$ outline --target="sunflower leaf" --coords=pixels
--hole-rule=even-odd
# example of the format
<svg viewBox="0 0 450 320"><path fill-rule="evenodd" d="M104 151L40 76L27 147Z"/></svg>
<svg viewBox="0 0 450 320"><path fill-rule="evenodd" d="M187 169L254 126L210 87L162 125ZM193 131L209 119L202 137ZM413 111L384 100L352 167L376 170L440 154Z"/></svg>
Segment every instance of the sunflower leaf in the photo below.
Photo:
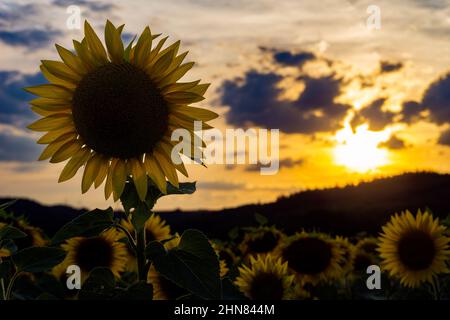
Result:
<svg viewBox="0 0 450 320"><path fill-rule="evenodd" d="M84 283L77 297L81 300L107 300L112 299L115 293L114 291L116 284L115 279L113 274L109 268L97 267L90 272L89 276Z"/></svg>
<svg viewBox="0 0 450 320"><path fill-rule="evenodd" d="M66 255L65 251L59 248L49 247L31 247L22 250L16 253L11 257L14 264L18 272L45 272L51 270L53 267L62 262Z"/></svg>
<svg viewBox="0 0 450 320"><path fill-rule="evenodd" d="M27 237L27 234L16 228L9 225L8 225L0 229L0 241L5 240L15 239Z"/></svg>
<svg viewBox="0 0 450 320"><path fill-rule="evenodd" d="M81 215L77 217L73 220L65 225L56 233L52 239L52 244L55 245L60 243L67 239L77 236L83 236L88 237L97 235L114 224L113 215L114 215L113 210L110 206L107 210L96 209L88 212Z"/></svg>
<svg viewBox="0 0 450 320"><path fill-rule="evenodd" d="M219 263L218 258L205 235L201 231L191 229L185 231L181 237L179 245L175 248L167 251L161 243L154 241L149 244L146 249L146 255L153 263L157 271L177 285L187 290L198 297L205 299L220 299L222 295L221 284L219 273Z"/></svg>

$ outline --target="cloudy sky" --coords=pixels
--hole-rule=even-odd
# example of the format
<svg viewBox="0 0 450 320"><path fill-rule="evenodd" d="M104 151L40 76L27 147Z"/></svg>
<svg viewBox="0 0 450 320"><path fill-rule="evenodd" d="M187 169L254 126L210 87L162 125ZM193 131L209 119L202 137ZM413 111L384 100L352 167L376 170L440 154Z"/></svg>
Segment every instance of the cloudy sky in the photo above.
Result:
<svg viewBox="0 0 450 320"><path fill-rule="evenodd" d="M198 190L194 196L175 196L162 200L157 209L186 209L230 207L251 202L266 202L299 190L338 185L416 170L450 172L450 0L410 0L388 1L342 0L306 1L290 0L277 1L261 0L140 0L118 1L58 0L19 1L0 0L0 174L2 178L0 196L26 197L45 203L64 203L79 207L119 207L111 201L105 202L101 188L81 196L80 189L81 176L59 185L57 179L62 166L36 161L42 147L35 144L36 136L25 128L36 118L26 102L32 98L21 88L45 82L38 72L41 59L57 59L54 42L70 48L72 39L82 39L82 30L69 30L66 23L69 5L79 5L83 21L87 18L101 35L107 18L117 25L125 23L124 40L128 41L148 24L154 33L164 33L174 41L181 39L183 49L189 50L189 59L198 62L189 77L212 83L206 99L199 104L222 115L212 123L221 130L228 128L263 128L280 130L280 170L277 175L261 176L258 165L210 165L207 169L193 164L189 168L191 181L198 181ZM371 4L380 8L381 28L368 27L367 20L374 11L366 11Z"/></svg>

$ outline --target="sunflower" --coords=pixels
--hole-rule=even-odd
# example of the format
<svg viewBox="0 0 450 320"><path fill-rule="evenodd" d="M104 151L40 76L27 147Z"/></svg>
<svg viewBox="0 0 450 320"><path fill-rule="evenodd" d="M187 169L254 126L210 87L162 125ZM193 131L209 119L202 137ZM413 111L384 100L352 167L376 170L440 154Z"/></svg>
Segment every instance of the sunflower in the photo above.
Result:
<svg viewBox="0 0 450 320"><path fill-rule="evenodd" d="M339 264L342 258L342 250L328 235L319 233L310 233L302 232L294 235L286 239L278 253L284 261L288 262L289 268L294 271L299 282L316 284L322 281L323 282L334 280L342 274L342 269Z"/></svg>
<svg viewBox="0 0 450 320"><path fill-rule="evenodd" d="M115 229L109 229L94 237L75 237L68 240L61 247L67 251L67 256L60 266L53 270L55 275L62 270L66 270L66 267L70 265L77 265L81 269L82 281L86 279L90 271L97 267L104 267L109 268L116 277L120 277L120 273L125 270L127 259L127 250L125 244L118 241L121 236Z"/></svg>
<svg viewBox="0 0 450 320"><path fill-rule="evenodd" d="M339 262L338 263L340 266L344 275L349 273L351 271L355 255L355 248L353 244L348 240L348 238L340 236L336 236L334 240L335 245L341 249L341 258Z"/></svg>
<svg viewBox="0 0 450 320"><path fill-rule="evenodd" d="M354 247L354 253L353 257L352 266L353 271L357 274L366 273L367 267L371 265L378 265L380 262L378 255L377 249L378 245L378 239L371 237L366 237L359 240Z"/></svg>
<svg viewBox="0 0 450 320"><path fill-rule="evenodd" d="M209 241L216 254L219 261L219 269L220 277L223 278L228 274L229 270L228 264L225 260L221 258L220 253L221 253L220 248L217 244L217 243L210 240L211 241Z"/></svg>
<svg viewBox="0 0 450 320"><path fill-rule="evenodd" d="M38 246L39 247L47 245L47 240L45 239L43 231L39 228L32 226L26 222L22 217L18 219L12 219L9 224L14 227L26 234L26 237L14 239L15 244L19 250L22 249L34 246ZM7 225L6 223L0 221L0 229Z"/></svg>
<svg viewBox="0 0 450 320"><path fill-rule="evenodd" d="M244 295L253 300L281 300L290 298L291 286L295 276L289 273L287 262L283 263L280 258L274 258L272 255L268 254L263 256L264 255L251 256L249 266L245 265L238 268L239 272L239 276L235 279L235 284Z"/></svg>
<svg viewBox="0 0 450 320"><path fill-rule="evenodd" d="M392 276L400 279L401 284L410 287L417 287L423 282L433 283L433 278L439 274L449 272L446 262L449 257L449 237L445 236L445 227L439 224L439 219L434 219L432 215L427 211L423 213L419 210L415 217L408 211L393 215L390 221L383 227L379 239L380 242L378 250L382 259L382 265L389 273Z"/></svg>
<svg viewBox="0 0 450 320"><path fill-rule="evenodd" d="M262 255L271 253L275 251L280 245L282 243L283 233L274 227L262 226L263 227L253 228L246 232L243 240L239 246L239 249L244 259L248 259L249 255Z"/></svg>
<svg viewBox="0 0 450 320"><path fill-rule="evenodd" d="M8 249L4 248L0 248L0 261L2 257L3 258L8 257L12 254L11 253Z"/></svg>
<svg viewBox="0 0 450 320"><path fill-rule="evenodd" d="M27 92L40 96L30 102L32 110L43 117L27 127L32 130L46 133L37 142L47 145L39 159L56 163L68 160L59 177L59 182L69 180L84 166L81 188L83 194L94 184L95 189L105 181L104 191L106 200L113 194L114 201L118 200L124 189L128 176L132 176L139 198L143 201L147 193L147 175L162 192L166 193L166 179L178 188L177 170L187 177L187 172L179 154L171 151L178 142L171 141L172 132L179 127L191 132L190 153L186 148L182 151L194 160L201 161L201 148L206 146L194 132L194 121L202 121L202 129L212 128L206 123L218 115L208 110L189 106L202 100L209 84L200 84L200 80L191 82L178 82L195 63L182 63L188 52L178 54L180 44L179 40L163 49L167 37L163 38L152 48L152 43L159 35L152 34L149 27L145 28L134 46L133 40L125 49L121 39L122 26L116 28L110 21L106 21L105 34L106 49L88 22L84 24L85 37L81 42L73 41L75 53L58 45L56 47L62 61L43 60L40 69L50 83L26 88ZM199 140L200 148L196 147Z"/></svg>

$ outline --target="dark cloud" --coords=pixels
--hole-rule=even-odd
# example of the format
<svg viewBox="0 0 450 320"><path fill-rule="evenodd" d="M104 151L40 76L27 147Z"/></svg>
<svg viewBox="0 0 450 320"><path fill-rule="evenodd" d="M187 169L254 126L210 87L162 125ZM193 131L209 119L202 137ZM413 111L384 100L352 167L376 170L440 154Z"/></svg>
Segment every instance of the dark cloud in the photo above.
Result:
<svg viewBox="0 0 450 320"><path fill-rule="evenodd" d="M384 61L380 61L380 73L387 73L397 71L404 67L402 62L394 62Z"/></svg>
<svg viewBox="0 0 450 320"><path fill-rule="evenodd" d="M306 160L299 158L301 159L284 158L286 159L281 159L279 162L279 169L293 168L294 167L300 166L305 163L303 162ZM260 171L262 167L266 167L269 165L254 164L256 165L248 165L245 169L245 171L252 172L260 172Z"/></svg>
<svg viewBox="0 0 450 320"><path fill-rule="evenodd" d="M402 110L401 112L402 116L400 121L410 124L417 121L422 118L420 114L424 109L423 105L422 104L415 101L408 101L404 103L403 104Z"/></svg>
<svg viewBox="0 0 450 320"><path fill-rule="evenodd" d="M439 144L450 146L450 129L445 131L444 131L439 138L438 141Z"/></svg>
<svg viewBox="0 0 450 320"><path fill-rule="evenodd" d="M246 188L244 183L235 183L219 181L214 181L212 182L201 182L197 183L197 187L200 189L219 190L231 190L242 189Z"/></svg>
<svg viewBox="0 0 450 320"><path fill-rule="evenodd" d="M256 71L249 71L243 80L227 81L223 85L221 101L223 105L228 105L230 109L226 116L228 123L239 126L253 125L270 128L277 128L286 133L308 133L334 131L341 127L341 122L350 106L338 104L333 101L340 93L340 80L335 79L331 76L316 78L305 76L298 79L304 82L305 88L296 101L292 101L279 98L283 90L277 86L283 77L275 73L260 73Z"/></svg>
<svg viewBox="0 0 450 320"><path fill-rule="evenodd" d="M316 59L315 53L307 52L292 53L288 51L277 51L276 53L275 51L273 57L276 62L282 65L291 66L301 66L305 63L312 60Z"/></svg>
<svg viewBox="0 0 450 320"><path fill-rule="evenodd" d="M355 129L359 125L363 123L368 123L370 130L377 131L383 130L387 125L393 122L393 118L397 114L389 111L383 111L382 108L386 100L385 98L380 98L372 102L372 103L358 111L358 113L354 117L351 122L352 128Z"/></svg>
<svg viewBox="0 0 450 320"><path fill-rule="evenodd" d="M25 17L29 16L34 15L38 12L38 8L36 4L28 4L10 3L5 4L0 4L0 26L5 26L12 23L16 22Z"/></svg>
<svg viewBox="0 0 450 320"><path fill-rule="evenodd" d="M19 127L24 127L26 123L30 122L37 117L31 110L27 102L34 97L22 89L25 87L35 85L46 82L44 78L40 73L32 75L25 75L15 71L0 71L0 83L2 84L0 87L0 123L8 124Z"/></svg>
<svg viewBox="0 0 450 320"><path fill-rule="evenodd" d="M115 7L112 3L106 3L101 1L89 0L54 0L52 4L63 7L67 7L71 5L76 5L85 7L90 10L93 11L100 12L109 11Z"/></svg>
<svg viewBox="0 0 450 320"><path fill-rule="evenodd" d="M26 47L34 49L44 47L48 45L53 42L54 38L61 34L58 30L44 29L24 29L22 30L13 31L5 30L0 30L0 41L11 46L19 46Z"/></svg>
<svg viewBox="0 0 450 320"><path fill-rule="evenodd" d="M10 134L6 132L2 132L0 135L0 161L13 161L26 162L37 161L41 147L32 139L28 137L22 136L17 136Z"/></svg>
<svg viewBox="0 0 450 320"><path fill-rule="evenodd" d="M378 147L391 149L393 150L397 150L404 149L406 146L405 141L401 139L394 135L393 135L385 142L380 143Z"/></svg>
<svg viewBox="0 0 450 320"><path fill-rule="evenodd" d="M430 110L430 119L434 122L438 124L450 123L450 73L447 74L431 84L426 91L423 98L422 103L423 108Z"/></svg>

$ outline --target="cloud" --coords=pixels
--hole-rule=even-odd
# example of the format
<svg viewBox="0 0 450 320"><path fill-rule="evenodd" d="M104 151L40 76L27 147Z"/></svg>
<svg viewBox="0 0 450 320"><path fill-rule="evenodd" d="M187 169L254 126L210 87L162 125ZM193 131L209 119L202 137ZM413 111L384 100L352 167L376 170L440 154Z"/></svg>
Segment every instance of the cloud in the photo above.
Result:
<svg viewBox="0 0 450 320"><path fill-rule="evenodd" d="M279 86L282 76L275 73L262 73L253 70L248 72L243 80L225 81L222 90L221 103L230 107L226 117L228 123L239 126L255 125L270 128L277 128L286 133L307 133L335 131L341 127L341 122L350 106L335 103L334 99L340 94L340 81L332 76L328 76L316 78L305 76L297 78L305 84L305 88L296 101L288 100L279 98L283 91Z"/></svg>
<svg viewBox="0 0 450 320"><path fill-rule="evenodd" d="M301 166L305 161L304 159L300 158L299 159L285 158L286 159L281 159L279 162L279 166L280 170L283 169L291 168ZM261 168L266 166L259 164L255 164L257 165L250 165L246 167L245 166L245 171L252 172L260 172Z"/></svg>
<svg viewBox="0 0 450 320"><path fill-rule="evenodd" d="M312 60L316 59L316 55L310 52L306 52L292 53L288 51L276 51L273 56L275 61L280 64L282 65L291 66L301 66L305 63Z"/></svg>
<svg viewBox="0 0 450 320"><path fill-rule="evenodd" d="M7 132L0 132L0 161L10 161L29 162L37 160L41 149L36 143L33 139L25 136L18 136L11 134Z"/></svg>
<svg viewBox="0 0 450 320"><path fill-rule="evenodd" d="M450 146L450 129L444 131L440 136L438 140L438 143L444 145Z"/></svg>
<svg viewBox="0 0 450 320"><path fill-rule="evenodd" d="M358 111L358 112L351 121L352 128L356 128L359 124L368 123L370 130L377 131L383 130L387 125L393 122L394 116L397 114L389 111L383 111L382 108L386 100L385 98L380 98L373 101L372 103Z"/></svg>
<svg viewBox="0 0 450 320"><path fill-rule="evenodd" d="M438 124L450 123L450 73L447 74L431 84L426 91L423 98L422 103L422 107L430 111L430 119L434 122Z"/></svg>
<svg viewBox="0 0 450 320"><path fill-rule="evenodd" d="M385 73L394 72L399 70L403 68L403 63L401 62L394 62L384 61L380 61L380 73Z"/></svg>
<svg viewBox="0 0 450 320"><path fill-rule="evenodd" d="M0 41L11 46L19 46L26 47L34 49L44 47L48 45L53 42L54 38L61 34L59 31L50 29L25 29L21 30L13 31L4 30L0 30Z"/></svg>
<svg viewBox="0 0 450 320"><path fill-rule="evenodd" d="M394 135L393 135L386 141L379 144L378 147L391 149L394 150L398 150L406 148L406 146L405 141Z"/></svg>
<svg viewBox="0 0 450 320"><path fill-rule="evenodd" d="M100 12L109 11L113 9L115 4L102 2L101 1L89 0L54 0L53 3L54 4L61 7L68 7L72 5L76 5L85 7L90 10L93 11Z"/></svg>
<svg viewBox="0 0 450 320"><path fill-rule="evenodd" d="M35 15L38 11L38 7L34 4L30 4L8 3L0 3L0 26L3 26L12 23L16 22L28 16Z"/></svg>
<svg viewBox="0 0 450 320"><path fill-rule="evenodd" d="M200 189L219 190L225 190L223 191L230 190L237 190L241 189L241 190L245 188L245 184L243 183L235 183L219 181L213 181L211 182L201 182L197 183L197 187Z"/></svg>
<svg viewBox="0 0 450 320"><path fill-rule="evenodd" d="M403 122L410 124L417 121L422 118L421 113L424 109L423 105L421 103L414 101L407 101L403 103L403 107L401 112L402 116L400 121Z"/></svg>
<svg viewBox="0 0 450 320"><path fill-rule="evenodd" d="M22 127L37 117L31 110L27 102L29 100L33 97L33 96L22 89L25 87L35 85L46 82L45 78L40 73L29 75L25 75L15 71L0 71L0 82L2 85L0 88L0 123L9 124L18 127Z"/></svg>

